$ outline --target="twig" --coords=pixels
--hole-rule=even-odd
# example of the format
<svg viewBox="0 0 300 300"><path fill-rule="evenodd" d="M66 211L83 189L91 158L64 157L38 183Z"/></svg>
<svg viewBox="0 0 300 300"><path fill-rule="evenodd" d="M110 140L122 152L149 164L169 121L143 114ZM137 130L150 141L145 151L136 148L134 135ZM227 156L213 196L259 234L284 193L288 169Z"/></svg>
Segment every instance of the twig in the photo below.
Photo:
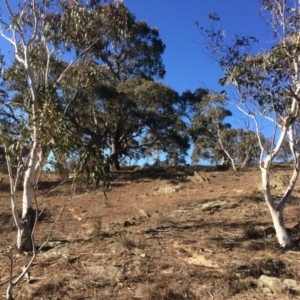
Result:
<svg viewBox="0 0 300 300"><path fill-rule="evenodd" d="M53 232L54 228L56 224L60 218L64 210L69 203L72 199L73 197L73 193L68 199L64 205L62 207L57 217L52 224L51 229L50 227L50 231L47 237L47 238L40 247L39 246L38 252L41 251L42 248L48 243Z"/></svg>
<svg viewBox="0 0 300 300"><path fill-rule="evenodd" d="M214 300L214 296L212 294L209 290L206 290L213 300Z"/></svg>
<svg viewBox="0 0 300 300"><path fill-rule="evenodd" d="M47 198L49 195L51 193L58 189L58 188L66 182L69 180L67 179L62 181L56 186L56 187L51 190L47 192L46 196L44 198L44 203L42 208L39 214L39 216L41 216L45 209L47 202Z"/></svg>

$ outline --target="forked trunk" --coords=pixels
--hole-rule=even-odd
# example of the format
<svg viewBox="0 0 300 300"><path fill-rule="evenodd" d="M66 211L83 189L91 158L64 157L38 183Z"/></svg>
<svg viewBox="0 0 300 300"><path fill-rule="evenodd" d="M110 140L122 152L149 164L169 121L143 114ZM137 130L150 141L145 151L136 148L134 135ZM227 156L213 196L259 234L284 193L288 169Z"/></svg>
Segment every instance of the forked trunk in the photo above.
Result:
<svg viewBox="0 0 300 300"><path fill-rule="evenodd" d="M278 240L281 246L285 247L293 245L292 241L289 236L284 225L284 209L287 202L291 195L298 177L299 173L299 155L296 155L295 158L294 171L292 177L291 177L289 185L284 195L275 210L273 208L269 207L271 214L274 226Z"/></svg>
<svg viewBox="0 0 300 300"><path fill-rule="evenodd" d="M292 245L292 242L286 229L284 223L284 206L279 205L275 208L273 201L268 198L266 198L266 200L272 219L277 238L280 245L280 246L284 247L288 247Z"/></svg>
<svg viewBox="0 0 300 300"><path fill-rule="evenodd" d="M293 245L292 241L285 227L284 222L284 210L285 206L291 195L298 177L299 173L299 156L295 148L292 125L294 120L293 116L298 114L298 105L297 103L293 105L292 113L283 119L283 124L281 133L277 144L273 150L272 153L267 156L264 162L264 166L261 165L262 179L262 183L264 194L264 196L270 212L278 241L281 247L289 247ZM287 133L289 134L289 139L290 147L294 157L294 170L288 187L286 191L278 205L276 206L271 194L269 182L269 172L271 163L278 153L278 152L282 145L283 141L286 137Z"/></svg>

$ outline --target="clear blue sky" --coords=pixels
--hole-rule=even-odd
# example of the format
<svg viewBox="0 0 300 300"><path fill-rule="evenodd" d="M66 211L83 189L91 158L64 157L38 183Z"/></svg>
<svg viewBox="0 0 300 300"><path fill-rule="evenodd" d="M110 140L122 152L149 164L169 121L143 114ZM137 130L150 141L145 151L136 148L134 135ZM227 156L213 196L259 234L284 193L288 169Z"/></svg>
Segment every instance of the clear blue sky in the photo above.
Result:
<svg viewBox="0 0 300 300"><path fill-rule="evenodd" d="M259 38L261 42L267 45L272 43L272 35L269 29L259 15L260 4L258 0L153 0L149 1L143 0L123 0L124 4L128 7L130 11L136 15L136 20L145 20L150 27L158 27L161 38L166 45L166 49L163 58L167 73L163 81L166 84L170 86L180 93L187 89L194 90L199 87L203 87L218 90L224 89L217 85L219 77L222 73L219 67L205 51L205 46L204 41L195 23L197 20L200 26L206 28L210 28L211 22L208 18L208 14L215 11L221 19L220 24L228 36L237 33L254 36Z"/></svg>

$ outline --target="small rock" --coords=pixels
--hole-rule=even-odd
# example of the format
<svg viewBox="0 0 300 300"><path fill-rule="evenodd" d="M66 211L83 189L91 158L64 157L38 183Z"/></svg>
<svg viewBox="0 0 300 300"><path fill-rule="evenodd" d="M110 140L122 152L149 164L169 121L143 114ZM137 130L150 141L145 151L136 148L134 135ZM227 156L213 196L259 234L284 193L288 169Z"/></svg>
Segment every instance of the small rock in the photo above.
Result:
<svg viewBox="0 0 300 300"><path fill-rule="evenodd" d="M243 193L244 190L242 189L237 189L235 190L234 191L234 192L239 193Z"/></svg>
<svg viewBox="0 0 300 300"><path fill-rule="evenodd" d="M157 191L157 192L154 193L154 195L163 194L167 194L175 192L178 192L180 188L178 186L168 185L163 185L165 186L161 186Z"/></svg>
<svg viewBox="0 0 300 300"><path fill-rule="evenodd" d="M180 210L174 210L172 213L173 216L180 216L186 211L184 210L178 209Z"/></svg>
<svg viewBox="0 0 300 300"><path fill-rule="evenodd" d="M284 279L283 282L289 289L294 289L294 290L298 289L299 291L300 287L299 282L295 281L297 280L289 279Z"/></svg>
<svg viewBox="0 0 300 300"><path fill-rule="evenodd" d="M174 272L173 268L172 267L170 268L164 269L164 270L160 272L163 274L173 274Z"/></svg>
<svg viewBox="0 0 300 300"><path fill-rule="evenodd" d="M263 287L262 290L263 294L270 296L273 294L271 290L269 288L265 287Z"/></svg>
<svg viewBox="0 0 300 300"><path fill-rule="evenodd" d="M117 285L117 289L121 289L119 290L123 289L124 285L122 282L118 282Z"/></svg>
<svg viewBox="0 0 300 300"><path fill-rule="evenodd" d="M144 199L149 197L149 194L145 193L141 193L137 195L137 198L140 199Z"/></svg>
<svg viewBox="0 0 300 300"><path fill-rule="evenodd" d="M258 280L258 283L260 287L270 289L273 293L274 294L279 295L287 291L287 287L279 278L266 276L262 274Z"/></svg>
<svg viewBox="0 0 300 300"><path fill-rule="evenodd" d="M47 251L43 253L43 256L47 257L54 256L62 256L66 250L68 246L68 244L66 243L62 243L64 244L60 244Z"/></svg>
<svg viewBox="0 0 300 300"><path fill-rule="evenodd" d="M139 218L140 217L145 218L149 218L150 216L148 213L141 209L138 211Z"/></svg>
<svg viewBox="0 0 300 300"><path fill-rule="evenodd" d="M189 180L195 183L205 183L208 179L208 178L206 179L200 175L199 174L198 172L194 171L194 175L192 176L187 176L187 180Z"/></svg>
<svg viewBox="0 0 300 300"><path fill-rule="evenodd" d="M201 210L203 211L207 211L211 210L215 208L219 208L219 207L227 204L227 202L226 201L222 201L218 200L216 201L212 201L201 205Z"/></svg>
<svg viewBox="0 0 300 300"><path fill-rule="evenodd" d="M88 228L90 229L86 230L85 235L86 238L84 239L89 239L90 237L94 235L95 229L93 228Z"/></svg>

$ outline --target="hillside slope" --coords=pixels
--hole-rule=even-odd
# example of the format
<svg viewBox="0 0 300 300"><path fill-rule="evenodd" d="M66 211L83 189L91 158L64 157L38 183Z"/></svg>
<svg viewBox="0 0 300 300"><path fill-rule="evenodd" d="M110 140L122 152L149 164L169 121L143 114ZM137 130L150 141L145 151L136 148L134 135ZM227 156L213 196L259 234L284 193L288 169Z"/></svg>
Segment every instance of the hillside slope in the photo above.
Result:
<svg viewBox="0 0 300 300"><path fill-rule="evenodd" d="M296 249L283 251L278 247L267 208L260 190L260 171L256 169L236 173L210 168L154 168L123 171L114 174L111 192L107 193L107 201L100 190L84 191L83 187L77 185L75 194L64 210L53 231L50 243L39 254L27 280L23 280L12 292L16 299L142 299L150 300L209 299L300 299L300 252ZM17 275L31 256L18 253L15 247L16 232L12 226L7 178L1 184L0 203L0 233L2 243L0 261L0 280L1 294L4 295L8 283L10 262L8 255L13 260L13 275ZM38 246L47 236L51 225L70 196L70 183L64 183L57 188L57 177L45 175L37 192L39 209L46 203L46 208L39 221L35 236ZM296 245L300 236L299 205L300 185L298 184L285 213L286 224ZM271 183L275 195L280 196L291 171L289 166L280 166L273 170ZM267 278L271 284L261 281Z"/></svg>

